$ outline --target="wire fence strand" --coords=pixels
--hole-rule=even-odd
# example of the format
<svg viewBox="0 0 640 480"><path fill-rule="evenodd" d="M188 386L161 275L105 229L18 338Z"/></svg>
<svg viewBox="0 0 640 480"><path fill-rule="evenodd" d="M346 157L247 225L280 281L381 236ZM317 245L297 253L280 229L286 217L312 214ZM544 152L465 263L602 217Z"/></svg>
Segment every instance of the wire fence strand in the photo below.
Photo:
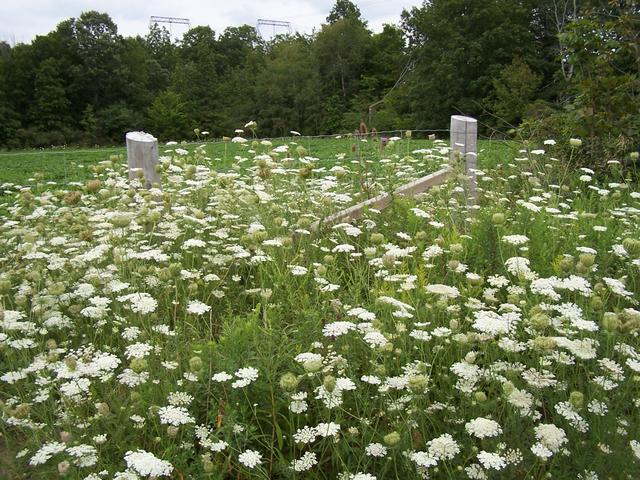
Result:
<svg viewBox="0 0 640 480"><path fill-rule="evenodd" d="M409 131L413 133L447 133L450 129L399 129L395 130L388 130L364 133L349 132L332 134L306 135L294 135L274 137L259 137L248 139L260 141L264 140L275 141L334 138L357 138L396 134L404 135L404 133ZM0 157L15 156L52 155L58 155L92 153L99 151L106 153L113 152L119 152L125 149L125 145L121 147L100 147L92 149L85 149L81 150L73 149L63 149L59 150L47 149L18 152L4 152L0 151ZM182 142L179 144L194 145L199 145L203 144L208 145L222 144L229 141L221 138L217 138L214 140L209 140ZM164 143L158 146L165 147L174 145L168 145Z"/></svg>
<svg viewBox="0 0 640 480"><path fill-rule="evenodd" d="M449 129L445 128L437 129L406 129L372 131L361 133L357 131L329 134L307 135L298 135L292 134L288 136L270 137L260 137L246 138L250 141L305 141L317 139L347 139L359 140L378 137L390 137L394 136L405 137L406 133L427 135L449 133ZM65 180L57 185L69 185L76 184L76 181L69 181L67 155L95 154L99 152L107 155L125 152L125 145L121 147L103 147L79 149L63 148L59 150L47 149L17 152L0 152L0 158L27 156L65 156L63 160L65 173ZM228 137L207 140L183 142L177 143L167 142L158 146L163 149L170 147L201 145L217 145L231 142ZM481 136L483 140L497 141L492 138ZM20 187L28 188L34 185L24 184ZM6 181L2 185L7 185Z"/></svg>

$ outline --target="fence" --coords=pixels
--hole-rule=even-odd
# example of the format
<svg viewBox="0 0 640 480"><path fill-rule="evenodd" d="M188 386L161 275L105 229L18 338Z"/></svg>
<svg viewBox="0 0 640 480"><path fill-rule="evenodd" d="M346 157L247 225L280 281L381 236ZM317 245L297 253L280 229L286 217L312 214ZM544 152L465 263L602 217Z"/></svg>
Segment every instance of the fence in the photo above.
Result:
<svg viewBox="0 0 640 480"><path fill-rule="evenodd" d="M452 172L452 168L448 166L440 170L403 185L390 193L386 192L327 217L321 221L315 222L312 226L314 230L331 226L338 223L355 220L361 217L367 209L373 208L381 210L389 206L396 196L413 197L435 186L446 182ZM453 115L451 118L450 139L451 155L459 155L465 158L465 171L470 180L470 200L475 201L477 195L476 174L475 175L477 152L477 120L466 116Z"/></svg>
<svg viewBox="0 0 640 480"><path fill-rule="evenodd" d="M412 197L446 181L451 173L451 167L448 166L438 171L401 186L392 192L386 192L329 216L313 225L313 230L338 223L358 219L369 207L381 210L387 207L396 196ZM452 115L450 125L450 144L452 155L458 154L465 159L465 171L470 180L470 197L474 201L477 193L475 171L476 167L478 126L475 118L457 115ZM126 137L129 177L134 178L138 172L143 171L148 188L152 180L156 182L160 180L154 168L159 163L157 140L149 134L138 132L129 132Z"/></svg>
<svg viewBox="0 0 640 480"><path fill-rule="evenodd" d="M451 116L451 129L419 129L411 130L413 135L428 135L446 133L451 133L451 150L461 152L466 158L467 167L466 171L472 178L470 191L475 198L475 154L477 147L477 120L468 117ZM331 217L335 217L336 221L347 218L356 218L367 208L383 208L391 202L394 196L402 195L407 196L413 196L433 186L445 182L449 173L442 170L401 187L392 193L385 193L375 198L368 200L366 205L359 204L352 207ZM47 150L43 151L0 153L0 158L19 158L39 156L60 157L64 172L64 184L71 185L77 183L69 180L69 172L73 172L73 163L82 161L82 155L104 155L124 153L125 147L106 149L62 150L58 151ZM147 161L148 165L145 170L145 160L138 154L131 153L131 148L137 148L127 140L129 154L128 156L130 169L142 169L146 171L148 177L153 177L154 172L153 163L157 161L152 155ZM328 138L351 138L364 136L351 132L346 132L337 134L323 135L297 135L267 138L271 141L290 141L294 139L300 141ZM375 133L380 136L403 136L408 130L382 130ZM222 138L210 141L198 142L189 142L188 145L199 145L204 144L213 145L225 143ZM29 187L34 185L22 183L21 187Z"/></svg>

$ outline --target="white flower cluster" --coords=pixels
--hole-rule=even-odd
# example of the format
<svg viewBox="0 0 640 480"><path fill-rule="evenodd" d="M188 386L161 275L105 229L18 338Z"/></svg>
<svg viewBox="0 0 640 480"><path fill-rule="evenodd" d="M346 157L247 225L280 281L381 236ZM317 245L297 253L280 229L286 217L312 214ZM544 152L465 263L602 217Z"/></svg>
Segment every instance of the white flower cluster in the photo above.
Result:
<svg viewBox="0 0 640 480"><path fill-rule="evenodd" d="M125 455L124 459L128 468L132 471L143 477L160 477L170 475L174 469L171 463L158 458L151 453L144 450L139 450L135 451L128 451Z"/></svg>
<svg viewBox="0 0 640 480"><path fill-rule="evenodd" d="M186 408L171 405L159 409L158 414L160 418L160 424L166 424L177 426L195 423L195 419L191 416Z"/></svg>

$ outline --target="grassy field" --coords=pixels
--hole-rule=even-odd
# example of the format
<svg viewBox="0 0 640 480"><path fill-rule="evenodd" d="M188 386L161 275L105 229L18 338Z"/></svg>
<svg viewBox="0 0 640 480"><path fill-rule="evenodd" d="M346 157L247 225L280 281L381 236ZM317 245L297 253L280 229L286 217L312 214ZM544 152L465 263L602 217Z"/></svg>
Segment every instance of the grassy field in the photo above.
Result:
<svg viewBox="0 0 640 480"><path fill-rule="evenodd" d="M11 192L22 186L33 185L35 181L34 174L43 173L43 181L63 186L71 182L82 182L91 177L90 167L115 155L126 156L126 148L110 147L90 149L55 149L0 152L0 189ZM328 165L337 154L344 153L352 155L354 160L361 155L372 159L380 157L380 143L376 141L360 142L359 148L351 149L358 143L352 138L347 137L335 138L301 138L272 140L274 146L288 144L294 148L299 144L306 149L308 155L320 158L323 164ZM212 160L214 168L229 168L233 163L236 156L246 157L251 146L221 142L200 143L205 146L206 155ZM479 161L482 168L489 168L506 155L512 157L518 147L515 142L491 141L480 141L481 155ZM392 153L409 154L414 150L433 147L433 141L421 139L402 140L392 147L386 147L383 153ZM161 151L176 148L160 144ZM195 144L191 143L184 146L191 149Z"/></svg>
<svg viewBox="0 0 640 480"><path fill-rule="evenodd" d="M470 200L463 162L451 162L451 180L411 199L397 197L386 210L368 209L360 220L316 230L314 223L362 199L434 171L450 159L446 144L405 138L381 150L377 142L300 139L260 143L162 146L161 191L130 181L123 150L69 151L65 168L55 152L21 152L0 158L5 192L0 231L0 478L35 480L59 478L78 480L161 478L211 480L251 479L378 480L396 478L535 480L545 478L636 479L640 464L640 196L637 182L614 162L602 173L576 168L550 144L523 152L517 144L480 143L477 199ZM37 184L16 194L17 185Z"/></svg>

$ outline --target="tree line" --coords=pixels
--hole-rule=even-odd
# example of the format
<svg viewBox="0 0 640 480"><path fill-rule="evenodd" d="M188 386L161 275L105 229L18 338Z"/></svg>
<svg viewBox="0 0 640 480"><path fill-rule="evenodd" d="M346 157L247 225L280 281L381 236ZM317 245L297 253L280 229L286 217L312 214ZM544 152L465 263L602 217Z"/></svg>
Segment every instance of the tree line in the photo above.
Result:
<svg viewBox="0 0 640 480"><path fill-rule="evenodd" d="M354 130L362 120L379 130L447 128L450 113L463 113L479 118L486 132L506 133L517 128L529 134L582 136L596 144L614 145L637 140L640 129L638 88L640 84L640 7L637 1L559 0L432 0L402 12L400 25L385 25L380 33L371 33L357 6L349 0L337 0L325 21L312 35L281 35L266 41L249 25L229 27L217 35L209 26L195 26L174 42L166 29L153 24L146 36L123 37L108 14L90 11L61 22L53 32L37 37L29 44L10 45L0 41L0 148L121 143L125 131L144 128L164 140L194 138L194 128L213 137L227 136L250 119L258 121L260 136L286 136L291 129L310 135Z"/></svg>

